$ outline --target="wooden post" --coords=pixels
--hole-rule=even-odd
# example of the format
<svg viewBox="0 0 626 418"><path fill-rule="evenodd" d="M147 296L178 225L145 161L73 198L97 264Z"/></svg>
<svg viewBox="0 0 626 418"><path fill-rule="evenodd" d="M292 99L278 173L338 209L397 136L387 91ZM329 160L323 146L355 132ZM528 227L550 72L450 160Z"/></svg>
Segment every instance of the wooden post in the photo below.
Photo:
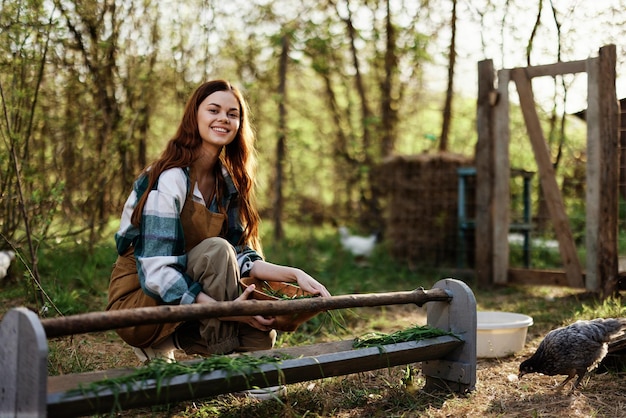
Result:
<svg viewBox="0 0 626 418"><path fill-rule="evenodd" d="M587 131L587 151L586 178L586 265L586 288L599 292L598 261L599 230L600 194L601 187L599 178L600 156L600 127L597 121L600 119L600 101L598 83L599 74L598 57L587 59L588 92L586 113Z"/></svg>
<svg viewBox="0 0 626 418"><path fill-rule="evenodd" d="M476 360L477 352L477 320L475 296L469 287L461 281L449 278L438 281L433 288L444 289L452 295L450 303L427 304L427 321L428 325L451 332L463 338L464 344L447 355L438 359L423 362L423 372L426 377L426 383L424 389L428 391L443 389L462 393L475 390L477 364Z"/></svg>
<svg viewBox="0 0 626 418"><path fill-rule="evenodd" d="M497 93L494 87L495 75L492 59L478 62L477 132L478 136L475 153L476 180L475 243L475 262L474 266L478 285L484 287L492 283L493 273L493 194L494 172L494 106L498 99Z"/></svg>
<svg viewBox="0 0 626 418"><path fill-rule="evenodd" d="M493 225L492 245L493 249L493 283L502 284L507 282L509 262L509 251L508 236L510 219L510 170L509 147L510 139L509 116L509 94L510 70L499 70L498 75L498 100L495 106L494 137L494 159L493 164L494 168L493 197L492 201Z"/></svg>
<svg viewBox="0 0 626 418"><path fill-rule="evenodd" d="M559 250L570 287L584 287L582 269L578 255L560 191L556 179L549 151L547 146L536 110L530 78L523 67L511 70L511 77L515 82L519 96L521 108L529 137L538 167L539 177L559 244Z"/></svg>
<svg viewBox="0 0 626 418"><path fill-rule="evenodd" d="M618 260L618 247L617 242L618 230L619 172L619 108L615 91L615 82L616 48L614 44L601 47L597 58L587 60L588 83L587 134L587 173L586 206L586 242L587 252L586 289L595 292L601 292L603 297L613 294L617 290Z"/></svg>
<svg viewBox="0 0 626 418"><path fill-rule="evenodd" d="M36 314L25 308L16 308L7 312L0 323L0 416L4 418L19 417L46 417L47 381L47 356L48 350L45 332Z"/></svg>

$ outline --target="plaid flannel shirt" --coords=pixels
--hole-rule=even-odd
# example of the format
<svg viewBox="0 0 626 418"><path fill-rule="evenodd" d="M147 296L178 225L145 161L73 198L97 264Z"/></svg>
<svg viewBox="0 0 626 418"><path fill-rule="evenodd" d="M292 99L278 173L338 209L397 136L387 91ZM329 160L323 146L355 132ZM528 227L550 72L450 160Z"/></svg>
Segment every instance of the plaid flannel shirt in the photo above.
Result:
<svg viewBox="0 0 626 418"><path fill-rule="evenodd" d="M194 281L185 273L187 264L184 236L180 215L190 187L189 168L171 168L161 174L155 188L151 190L144 208L139 228L132 225L130 221L134 208L148 186L148 176L143 174L136 180L122 212L120 227L115 236L116 245L118 254L122 254L133 244L140 283L144 292L165 304L192 304L201 289L200 283ZM253 262L262 258L253 248L237 245L243 233L237 202L238 193L234 186L230 175L222 166L222 174L227 185L225 194L221 198L222 207L227 208L227 218L228 226L225 238L235 248L241 276L244 277L249 275ZM193 190L192 199L197 202L204 202L196 183ZM209 206L210 211L217 212L217 201L215 197Z"/></svg>

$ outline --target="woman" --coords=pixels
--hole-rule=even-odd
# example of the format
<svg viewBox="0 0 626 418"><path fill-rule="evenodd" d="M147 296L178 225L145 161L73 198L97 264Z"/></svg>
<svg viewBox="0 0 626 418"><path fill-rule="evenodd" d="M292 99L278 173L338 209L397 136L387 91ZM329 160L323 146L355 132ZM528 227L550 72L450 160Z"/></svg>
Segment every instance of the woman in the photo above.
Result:
<svg viewBox="0 0 626 418"><path fill-rule="evenodd" d="M249 123L247 105L241 93L225 80L213 80L199 86L187 103L179 127L160 158L140 174L123 209L120 228L115 237L118 254L110 282L108 310L167 304L185 304L248 299L255 286L250 286L241 292L238 283L240 277L251 276L270 281L295 282L304 290L324 297L331 295L324 286L300 269L269 263L263 259L259 239L259 218L254 199L254 135ZM142 362L158 356L173 359L173 349L182 349L188 354L204 355L272 348L277 334L272 328L274 319L257 315L217 318L181 323L136 326L117 330L122 339L132 346Z"/></svg>

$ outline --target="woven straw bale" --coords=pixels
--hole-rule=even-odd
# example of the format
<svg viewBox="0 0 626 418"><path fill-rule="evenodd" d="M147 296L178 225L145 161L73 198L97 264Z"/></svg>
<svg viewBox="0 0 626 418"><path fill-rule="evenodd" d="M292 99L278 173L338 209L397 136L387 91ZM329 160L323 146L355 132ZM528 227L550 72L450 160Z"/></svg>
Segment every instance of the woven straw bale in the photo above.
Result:
<svg viewBox="0 0 626 418"><path fill-rule="evenodd" d="M470 157L449 153L437 153L406 156L394 156L384 160L379 168L380 174L375 177L380 181L379 188L387 193L386 239L390 244L391 251L396 259L407 262L411 265L426 265L430 266L453 265L456 259L458 228L458 181L457 168L470 166L474 163ZM468 193L469 197L473 197L473 193Z"/></svg>

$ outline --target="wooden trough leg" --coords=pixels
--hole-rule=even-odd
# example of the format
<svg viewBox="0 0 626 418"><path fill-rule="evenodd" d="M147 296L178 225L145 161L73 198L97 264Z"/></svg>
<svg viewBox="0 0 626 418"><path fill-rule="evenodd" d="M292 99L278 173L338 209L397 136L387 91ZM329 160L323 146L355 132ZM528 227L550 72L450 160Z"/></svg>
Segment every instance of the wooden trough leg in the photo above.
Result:
<svg viewBox="0 0 626 418"><path fill-rule="evenodd" d="M0 323L0 417L4 418L31 417L45 417L47 408L47 360L48 348L46 335L37 315L33 312L25 308L14 308L7 312Z"/></svg>
<svg viewBox="0 0 626 418"><path fill-rule="evenodd" d="M469 287L461 281L449 278L438 281L433 288L443 288L452 295L451 303L427 303L427 321L428 325L444 330L450 331L464 339L464 344L443 358L423 362L423 372L426 377L425 391L444 390L464 393L475 390L476 378L476 332L477 326L476 301L473 293Z"/></svg>

